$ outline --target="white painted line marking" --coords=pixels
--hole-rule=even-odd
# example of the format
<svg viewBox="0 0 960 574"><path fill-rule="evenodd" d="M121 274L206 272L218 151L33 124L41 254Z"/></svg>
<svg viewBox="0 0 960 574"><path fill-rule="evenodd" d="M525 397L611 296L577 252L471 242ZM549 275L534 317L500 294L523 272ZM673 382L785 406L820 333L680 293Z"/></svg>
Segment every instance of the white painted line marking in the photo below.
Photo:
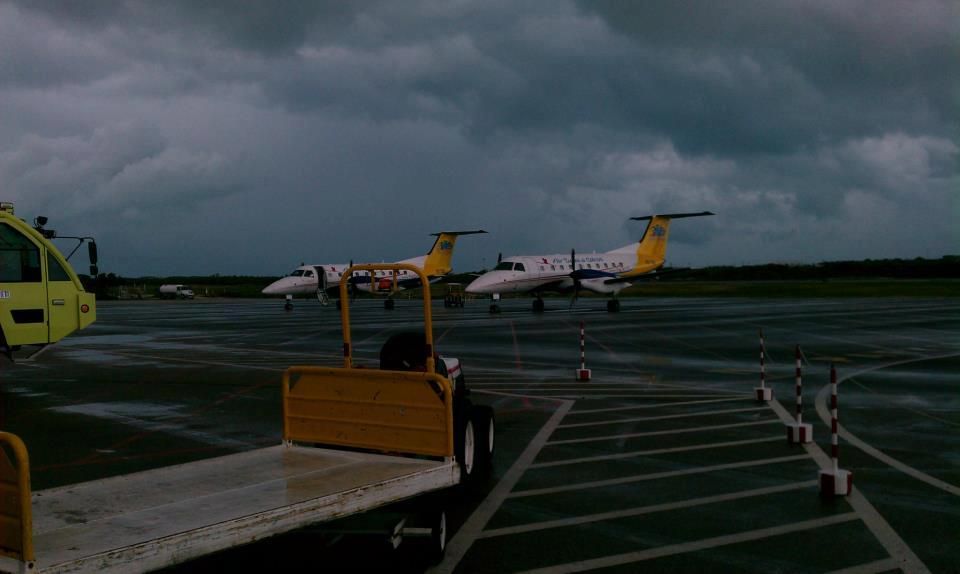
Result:
<svg viewBox="0 0 960 574"><path fill-rule="evenodd" d="M503 503L513 488L539 453L543 446L572 406L573 402L564 402L558 406L557 410L541 429L483 502L479 505L448 543L443 560L435 566L426 571L431 574L448 574L452 572L481 533L486 525Z"/></svg>
<svg viewBox="0 0 960 574"><path fill-rule="evenodd" d="M653 431L618 435L549 441L546 445L576 444L581 443L644 437L691 433L753 426L775 424L780 424L780 420L772 419L767 420L741 423L737 423L690 428L686 428L658 431Z"/></svg>
<svg viewBox="0 0 960 574"><path fill-rule="evenodd" d="M674 395L653 395L637 393L635 394L606 394L590 395L586 394L582 395L555 395L561 398L572 400L585 399L591 399L595 400L602 399L625 398L642 399L686 398L699 398L716 397L721 393L711 394L696 394ZM746 398L749 395L738 395Z"/></svg>
<svg viewBox="0 0 960 574"><path fill-rule="evenodd" d="M791 462L810 459L808 454L790 456L723 464L675 471L670 471L612 479L593 481L576 484L569 484L561 486L517 491L510 493L509 498L517 498L550 494L569 491L620 485L672 477L711 473L718 471Z"/></svg>
<svg viewBox="0 0 960 574"><path fill-rule="evenodd" d="M540 522L489 530L482 533L479 538L487 538L585 524L602 521L637 516L659 512L690 508L721 502L726 502L740 499L814 487L818 485L818 480L810 480L782 485L698 498L675 502L640 507L636 508Z"/></svg>
<svg viewBox="0 0 960 574"><path fill-rule="evenodd" d="M824 518L799 522L787 525L749 531L690 542L670 545L600 558L557 565L526 571L522 574L564 574L625 565L657 558L698 551L798 532L849 522L859 518L855 513L846 513Z"/></svg>
<svg viewBox="0 0 960 574"><path fill-rule="evenodd" d="M768 442L784 442L783 436L779 436L745 440L702 444L680 447L628 452L606 455L568 459L539 463L531 465L530 469L541 468L546 468L573 464L588 463L610 460L615 460L643 456L665 454L739 446Z"/></svg>
<svg viewBox="0 0 960 574"><path fill-rule="evenodd" d="M894 559L889 558L865 564L863 564L830 572L827 574L877 574L891 570L898 569L898 564Z"/></svg>
<svg viewBox="0 0 960 574"><path fill-rule="evenodd" d="M744 400L748 399L753 400L753 395L744 395L727 398L678 402L673 402L649 405L638 405L617 407L594 409L575 410L570 412L570 416L585 414L612 412L627 410L648 409L685 405L703 404Z"/></svg>
<svg viewBox="0 0 960 574"><path fill-rule="evenodd" d="M905 572L923 574L931 572L911 549L854 485L850 494L845 500L853 507L871 532L897 562L898 566ZM825 470L832 468L832 461L820 447L814 442L803 444L804 449L810 454L821 468ZM795 422L793 418L776 399L768 403L786 425Z"/></svg>
<svg viewBox="0 0 960 574"><path fill-rule="evenodd" d="M888 465L914 478L934 487L956 496L960 496L960 488L954 485L933 477L894 458L871 446L841 426L839 430L840 437L867 454ZM868 373L890 367L928 360L958 357L957 352L945 356L914 358L864 369L839 379L837 384ZM831 419L831 415L826 405L826 397L830 391L830 385L825 385L816 395L815 404L818 415L829 426Z"/></svg>
<svg viewBox="0 0 960 574"><path fill-rule="evenodd" d="M767 410L766 406L714 411L709 411L649 417L644 417L602 421L581 423L575 423L560 425L558 429L588 427L629 423L687 418L692 418L704 416L710 416Z"/></svg>

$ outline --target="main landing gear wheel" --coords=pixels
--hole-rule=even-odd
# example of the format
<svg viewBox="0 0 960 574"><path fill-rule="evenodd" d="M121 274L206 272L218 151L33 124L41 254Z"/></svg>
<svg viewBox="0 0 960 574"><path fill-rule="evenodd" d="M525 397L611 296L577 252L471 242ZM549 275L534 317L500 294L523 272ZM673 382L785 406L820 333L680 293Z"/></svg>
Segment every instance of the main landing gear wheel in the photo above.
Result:
<svg viewBox="0 0 960 574"><path fill-rule="evenodd" d="M539 298L534 299L533 304L533 311L539 313L544 311L545 305L543 299Z"/></svg>
<svg viewBox="0 0 960 574"><path fill-rule="evenodd" d="M607 300L607 311L613 313L620 311L620 303L618 299Z"/></svg>
<svg viewBox="0 0 960 574"><path fill-rule="evenodd" d="M389 310L393 310L395 305L395 303L393 299L386 299L384 302L384 309Z"/></svg>
<svg viewBox="0 0 960 574"><path fill-rule="evenodd" d="M338 299L336 301L336 309L339 310L341 309L342 305L341 301L342 300Z"/></svg>
<svg viewBox="0 0 960 574"><path fill-rule="evenodd" d="M491 304L489 308L489 312L492 314L497 314L501 312L500 306L496 304Z"/></svg>

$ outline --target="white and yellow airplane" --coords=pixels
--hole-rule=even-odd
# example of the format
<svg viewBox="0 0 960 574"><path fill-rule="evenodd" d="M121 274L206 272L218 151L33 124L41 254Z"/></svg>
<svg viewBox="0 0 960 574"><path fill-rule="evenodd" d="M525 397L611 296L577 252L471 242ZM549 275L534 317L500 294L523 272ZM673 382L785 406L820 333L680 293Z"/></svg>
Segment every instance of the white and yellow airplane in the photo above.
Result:
<svg viewBox="0 0 960 574"><path fill-rule="evenodd" d="M665 214L630 218L634 220L650 220L640 241L605 253L577 254L573 249L569 255L561 254L529 256L514 256L499 260L495 268L474 280L466 289L467 293L492 295L494 300L491 311L499 311L495 301L501 293L533 293L536 297L533 303L533 311L543 311L544 303L539 294L545 292L573 292L572 306L580 289L611 295L606 308L612 312L619 311L619 301L615 298L618 292L631 285L632 280L652 278L664 264L670 223L674 219L714 215L705 211L697 213Z"/></svg>
<svg viewBox="0 0 960 574"><path fill-rule="evenodd" d="M339 291L339 283L343 274L353 263L342 264L327 264L301 265L289 275L270 284L261 291L266 295L286 295L288 302L295 295L316 295L321 302L326 304L330 296L338 297ZM432 234L436 239L427 254L402 260L396 263L408 263L421 268L432 283L452 271L452 255L457 238L463 235L487 233L481 229L472 231L448 231ZM391 295L395 292L392 273L387 271L376 271L372 279L368 271L357 271L351 281L351 288L369 293ZM417 275L408 271L401 271L397 278L396 291L420 287L421 282ZM386 299L385 308L392 308L393 303L392 299Z"/></svg>

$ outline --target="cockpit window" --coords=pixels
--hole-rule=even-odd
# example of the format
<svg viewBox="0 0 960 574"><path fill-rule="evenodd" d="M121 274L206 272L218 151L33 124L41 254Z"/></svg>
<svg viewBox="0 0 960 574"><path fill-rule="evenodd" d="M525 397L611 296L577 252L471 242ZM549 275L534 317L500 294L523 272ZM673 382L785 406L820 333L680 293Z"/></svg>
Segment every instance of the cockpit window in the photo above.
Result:
<svg viewBox="0 0 960 574"><path fill-rule="evenodd" d="M516 263L514 267L514 270L517 271L525 271L525 268L523 264L521 263Z"/></svg>
<svg viewBox="0 0 960 574"><path fill-rule="evenodd" d="M309 270L308 270L304 272L304 276L307 277L314 277L314 272Z"/></svg>
<svg viewBox="0 0 960 574"><path fill-rule="evenodd" d="M290 274L291 277L299 277L304 275L304 271L300 269L297 269Z"/></svg>
<svg viewBox="0 0 960 574"><path fill-rule="evenodd" d="M494 270L512 270L513 268L513 263L511 262L500 262L502 263L498 263Z"/></svg>

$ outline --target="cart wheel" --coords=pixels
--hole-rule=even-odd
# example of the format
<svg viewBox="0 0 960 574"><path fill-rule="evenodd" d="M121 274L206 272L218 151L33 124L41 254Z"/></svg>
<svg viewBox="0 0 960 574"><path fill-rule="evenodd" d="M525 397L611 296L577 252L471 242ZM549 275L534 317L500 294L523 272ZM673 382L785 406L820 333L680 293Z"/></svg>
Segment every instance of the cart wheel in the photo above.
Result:
<svg viewBox="0 0 960 574"><path fill-rule="evenodd" d="M428 552L428 556L431 563L438 563L444 556L447 540L447 520L445 510L441 509L434 513L431 519L431 531Z"/></svg>
<svg viewBox="0 0 960 574"><path fill-rule="evenodd" d="M472 479L476 465L476 437L474 424L472 420L468 417L461 431L461 437L457 454L457 458L461 472L461 484L467 483Z"/></svg>
<svg viewBox="0 0 960 574"><path fill-rule="evenodd" d="M492 407L484 405L478 405L473 408L472 419L477 439L476 442L476 465L478 470L484 472L489 472L492 468L493 458L495 451L495 422L494 411Z"/></svg>

